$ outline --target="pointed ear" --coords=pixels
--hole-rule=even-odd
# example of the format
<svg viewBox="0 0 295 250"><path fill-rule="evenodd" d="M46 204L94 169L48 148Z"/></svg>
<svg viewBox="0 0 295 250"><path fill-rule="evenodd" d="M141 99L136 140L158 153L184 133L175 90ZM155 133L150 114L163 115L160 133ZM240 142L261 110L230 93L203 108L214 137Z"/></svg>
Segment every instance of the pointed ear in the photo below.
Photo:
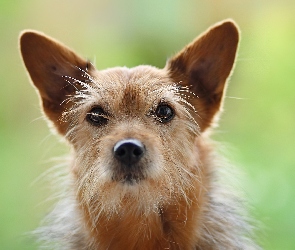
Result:
<svg viewBox="0 0 295 250"><path fill-rule="evenodd" d="M174 57L167 62L166 68L174 82L187 87L196 95L191 102L194 106L198 114L196 118L202 132L213 123L215 114L220 110L226 82L229 76L234 64L239 38L239 32L237 27L233 21L224 21L223 23L219 23L211 28L187 46Z"/></svg>
<svg viewBox="0 0 295 250"><path fill-rule="evenodd" d="M87 61L81 58L68 48L55 40L35 31L24 31L20 37L20 48L23 60L31 78L33 83L39 92L41 98L44 111L48 118L52 121L59 132L65 134L68 125L63 123L59 120L62 114L69 104L65 100L72 94L74 94L76 89L80 87L78 81L69 82L65 76L82 81L85 80L85 75L83 78L83 70L87 70L89 66Z"/></svg>

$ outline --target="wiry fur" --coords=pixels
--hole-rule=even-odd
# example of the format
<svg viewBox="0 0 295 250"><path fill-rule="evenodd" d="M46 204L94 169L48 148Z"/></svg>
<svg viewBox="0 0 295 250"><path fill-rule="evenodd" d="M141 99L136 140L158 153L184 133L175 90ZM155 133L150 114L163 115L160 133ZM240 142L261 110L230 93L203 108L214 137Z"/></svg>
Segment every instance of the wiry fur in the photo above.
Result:
<svg viewBox="0 0 295 250"><path fill-rule="evenodd" d="M168 62L164 70L149 66L140 66L130 69L121 67L98 71L93 66L59 43L39 33L29 32L23 34L21 40L21 49L25 64L35 85L40 93L44 111L55 127L70 143L73 149L70 174L67 178L67 191L63 192L63 197L46 220L47 225L37 230L44 248L53 249L83 249L87 250L102 249L255 249L259 248L251 240L251 228L242 212L241 205L236 196L226 190L219 182L218 169L224 167L221 158L217 156L208 137L208 128L212 126L221 107L226 81L233 65L238 41L238 30L232 22L227 21L214 27L192 43ZM128 138L134 138L142 142L146 150L141 160L126 169L113 155L113 148L117 142ZM101 126L94 126L85 119L93 107L101 107L108 122ZM170 105L175 114L171 121L165 123L154 113L160 103Z"/></svg>

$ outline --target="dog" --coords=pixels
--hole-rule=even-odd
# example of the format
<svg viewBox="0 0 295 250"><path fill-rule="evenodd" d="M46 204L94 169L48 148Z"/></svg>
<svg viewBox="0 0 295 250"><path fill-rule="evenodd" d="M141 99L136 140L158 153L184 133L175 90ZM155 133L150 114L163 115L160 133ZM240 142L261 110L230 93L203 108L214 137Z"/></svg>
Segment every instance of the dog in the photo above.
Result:
<svg viewBox="0 0 295 250"><path fill-rule="evenodd" d="M133 68L117 67L98 71L89 61L85 60L63 44L37 31L25 30L20 37L20 48L23 61L31 79L39 94L44 113L51 127L71 145L72 151L67 181L62 184L68 186L55 208L48 216L46 224L36 230L45 249L83 249L87 250L102 249L179 249L187 250L227 249L259 249L253 239L252 227L242 211L243 203L239 202L239 198L227 191L219 180L219 169L223 167L223 161L216 152L210 133L217 123L222 106L228 79L234 66L240 35L237 25L231 20L225 20L211 27L167 61L166 66L162 69L150 66L138 66Z"/></svg>

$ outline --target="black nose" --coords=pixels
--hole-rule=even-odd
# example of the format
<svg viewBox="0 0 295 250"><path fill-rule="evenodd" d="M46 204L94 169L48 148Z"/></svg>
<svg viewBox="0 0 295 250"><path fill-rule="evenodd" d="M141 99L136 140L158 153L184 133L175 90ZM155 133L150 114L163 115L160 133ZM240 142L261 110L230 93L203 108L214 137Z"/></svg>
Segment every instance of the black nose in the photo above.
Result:
<svg viewBox="0 0 295 250"><path fill-rule="evenodd" d="M135 139L126 139L120 141L115 144L114 149L114 154L116 158L117 159L121 162L126 165L131 165L139 161L144 154L145 150L144 146L139 140Z"/></svg>

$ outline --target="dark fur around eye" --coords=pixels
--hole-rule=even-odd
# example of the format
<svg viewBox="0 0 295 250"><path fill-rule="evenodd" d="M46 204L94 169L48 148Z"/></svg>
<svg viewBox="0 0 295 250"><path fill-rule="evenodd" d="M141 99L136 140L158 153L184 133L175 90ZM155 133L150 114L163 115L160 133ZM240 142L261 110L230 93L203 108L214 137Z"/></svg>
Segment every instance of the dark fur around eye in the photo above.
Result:
<svg viewBox="0 0 295 250"><path fill-rule="evenodd" d="M158 120L163 123L166 123L170 121L174 118L175 114L173 108L167 104L165 103L160 103L157 107L154 113L157 119Z"/></svg>
<svg viewBox="0 0 295 250"><path fill-rule="evenodd" d="M91 124L95 126L101 126L107 124L108 120L107 116L104 110L100 107L94 107L87 113L86 118L86 120Z"/></svg>

